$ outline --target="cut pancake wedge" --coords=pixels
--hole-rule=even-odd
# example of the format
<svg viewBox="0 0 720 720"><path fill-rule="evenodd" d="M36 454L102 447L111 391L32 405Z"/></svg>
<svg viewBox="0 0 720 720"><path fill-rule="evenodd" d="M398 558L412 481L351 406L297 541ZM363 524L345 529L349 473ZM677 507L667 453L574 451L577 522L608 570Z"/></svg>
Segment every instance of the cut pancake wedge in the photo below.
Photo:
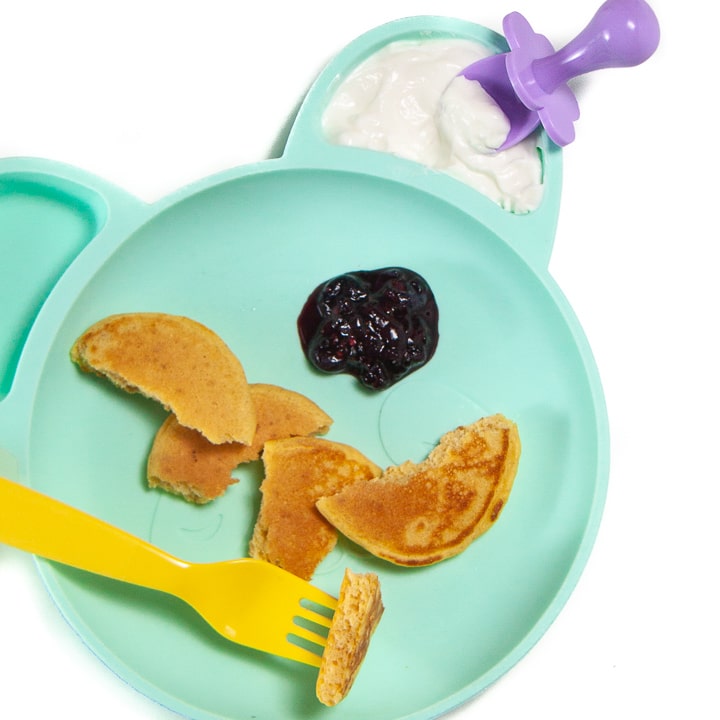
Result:
<svg viewBox="0 0 720 720"><path fill-rule="evenodd" d="M243 367L238 359L220 337L204 325L186 317L162 313L143 312L112 315L94 324L77 339L71 349L71 358L82 370L103 376L127 392L138 392L160 403L174 414L181 425L198 430L212 443L239 442L249 445L253 441L256 428L256 415Z"/></svg>
<svg viewBox="0 0 720 720"><path fill-rule="evenodd" d="M308 581L320 562L335 546L338 532L316 509L315 504L319 497L336 492L348 485L369 480L380 475L382 470L352 446L316 437L297 437L266 442L263 454L265 476L261 486L262 500L249 548L251 556L274 564Z"/></svg>
<svg viewBox="0 0 720 720"><path fill-rule="evenodd" d="M380 620L384 610L378 576L373 573L355 573L346 568L340 589L337 608L334 615L323 654L316 684L316 695L321 702L328 706L334 706L344 699L350 690L367 653L371 638Z"/></svg>
<svg viewBox="0 0 720 720"><path fill-rule="evenodd" d="M324 517L341 533L374 555L399 565L412 566L428 565L456 555L495 523L507 501L517 472L521 448L517 425L501 415L494 415L446 433L422 463L407 462L389 468L377 479L352 485L318 500L317 507Z"/></svg>

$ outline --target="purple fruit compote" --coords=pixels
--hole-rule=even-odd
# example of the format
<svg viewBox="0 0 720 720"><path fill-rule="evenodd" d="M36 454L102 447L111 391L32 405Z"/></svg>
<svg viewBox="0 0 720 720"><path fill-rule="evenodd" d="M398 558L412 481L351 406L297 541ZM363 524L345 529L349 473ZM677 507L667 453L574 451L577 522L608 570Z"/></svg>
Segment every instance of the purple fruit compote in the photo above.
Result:
<svg viewBox="0 0 720 720"><path fill-rule="evenodd" d="M345 273L320 284L309 296L297 320L297 326L303 351L311 364L322 372L352 374L366 387L376 391L387 388L427 363L434 355L438 342L439 312L433 293L425 279L414 271L401 267L389 267L380 269Z"/></svg>

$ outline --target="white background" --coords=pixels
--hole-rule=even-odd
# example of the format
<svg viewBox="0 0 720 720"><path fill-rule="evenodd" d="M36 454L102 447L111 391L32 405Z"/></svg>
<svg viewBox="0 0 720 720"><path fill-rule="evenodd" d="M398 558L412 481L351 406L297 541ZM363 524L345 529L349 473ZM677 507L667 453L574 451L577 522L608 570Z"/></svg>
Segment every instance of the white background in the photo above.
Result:
<svg viewBox="0 0 720 720"><path fill-rule="evenodd" d="M550 269L574 307L596 356L609 408L612 439L611 479L604 519L590 562L567 606L537 647L496 685L450 716L453 720L539 718L559 720L669 716L698 719L720 717L720 701L714 688L718 671L718 532L720 472L717 459L719 358L717 348L719 298L717 276L719 168L716 103L719 64L716 5L695 0L653 0L664 36L656 56L638 68L593 73L583 84L576 142L565 150L562 209ZM258 2L124 0L120 2L0 1L0 157L38 156L67 162L108 179L150 202L218 170L261 160L278 153L277 140L307 88L330 57L361 33L394 18L422 14L449 15L500 29L504 14L518 9L559 48L585 25L599 5L598 0L525 0L514 3L441 0ZM73 716L74 720L170 720L176 716L128 688L94 658L61 619L44 590L29 557L0 546L0 716L20 720Z"/></svg>

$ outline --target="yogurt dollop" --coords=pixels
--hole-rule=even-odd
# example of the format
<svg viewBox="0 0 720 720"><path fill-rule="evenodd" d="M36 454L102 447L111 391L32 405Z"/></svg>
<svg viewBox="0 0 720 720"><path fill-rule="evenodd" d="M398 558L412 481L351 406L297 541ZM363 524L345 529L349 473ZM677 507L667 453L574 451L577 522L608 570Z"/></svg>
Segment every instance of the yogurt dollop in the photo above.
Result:
<svg viewBox="0 0 720 720"><path fill-rule="evenodd" d="M457 75L463 68L490 54L489 48L472 41L453 38L435 38L392 42L366 59L345 78L333 96L323 116L323 130L329 141L336 144L386 152L449 174L471 186L506 210L517 213L525 213L538 208L543 194L541 157L532 136L511 148L495 153L507 136L510 123L497 105L478 83Z"/></svg>

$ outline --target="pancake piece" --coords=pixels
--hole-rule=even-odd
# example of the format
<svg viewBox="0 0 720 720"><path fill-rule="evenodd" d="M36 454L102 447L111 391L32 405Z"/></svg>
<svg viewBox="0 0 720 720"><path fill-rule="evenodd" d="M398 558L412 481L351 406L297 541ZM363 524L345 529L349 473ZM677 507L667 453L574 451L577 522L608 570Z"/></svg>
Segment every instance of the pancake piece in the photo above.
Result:
<svg viewBox="0 0 720 720"><path fill-rule="evenodd" d="M369 647L370 640L380 620L384 610L378 577L375 573L356 574L347 568L340 589L337 608L334 614L325 649L322 656L316 687L316 696L324 705L333 706L340 702L349 692L355 680Z"/></svg>
<svg viewBox="0 0 720 720"><path fill-rule="evenodd" d="M71 358L82 370L106 377L117 386L129 392L137 392L157 401L174 414L181 425L198 430L212 443L238 442L252 444L256 428L256 416L244 370L240 362L219 336L202 324L185 317L160 313L147 312L112 315L94 324L77 339L71 350Z"/></svg>
<svg viewBox="0 0 720 720"><path fill-rule="evenodd" d="M239 455L248 447L238 443L212 444L199 431L180 425L175 416L170 414L157 432L147 461L147 478L149 487L163 489L196 504L204 504L222 495L238 479L231 477L231 472L239 463Z"/></svg>
<svg viewBox="0 0 720 720"><path fill-rule="evenodd" d="M494 415L446 433L422 463L407 462L387 469L379 479L357 484L318 500L317 507L324 517L344 535L374 555L399 565L420 566L435 563L458 554L494 524L507 501L516 475L521 449L517 425L501 415Z"/></svg>
<svg viewBox="0 0 720 720"><path fill-rule="evenodd" d="M260 509L249 546L250 556L270 562L306 580L311 578L318 564L335 546L338 532L322 516L314 506L319 497L337 492L344 487L379 476L382 470L351 446L317 437L299 437L266 441L263 453L265 476L260 488L262 496Z"/></svg>
<svg viewBox="0 0 720 720"><path fill-rule="evenodd" d="M170 414L156 434L148 459L147 470L148 484L182 496L190 502L204 504L222 495L229 486L238 481L230 474L238 465L257 459L266 441L270 439L326 433L333 420L318 406L302 394L274 385L258 383L249 385L258 423L252 444L230 443L212 444L198 431L180 425L175 416Z"/></svg>
<svg viewBox="0 0 720 720"><path fill-rule="evenodd" d="M249 388L256 410L258 424L253 442L242 450L239 462L246 462L258 459L265 443L269 440L299 436L322 435L328 432L333 421L318 405L302 394L276 385L261 383L252 383Z"/></svg>

